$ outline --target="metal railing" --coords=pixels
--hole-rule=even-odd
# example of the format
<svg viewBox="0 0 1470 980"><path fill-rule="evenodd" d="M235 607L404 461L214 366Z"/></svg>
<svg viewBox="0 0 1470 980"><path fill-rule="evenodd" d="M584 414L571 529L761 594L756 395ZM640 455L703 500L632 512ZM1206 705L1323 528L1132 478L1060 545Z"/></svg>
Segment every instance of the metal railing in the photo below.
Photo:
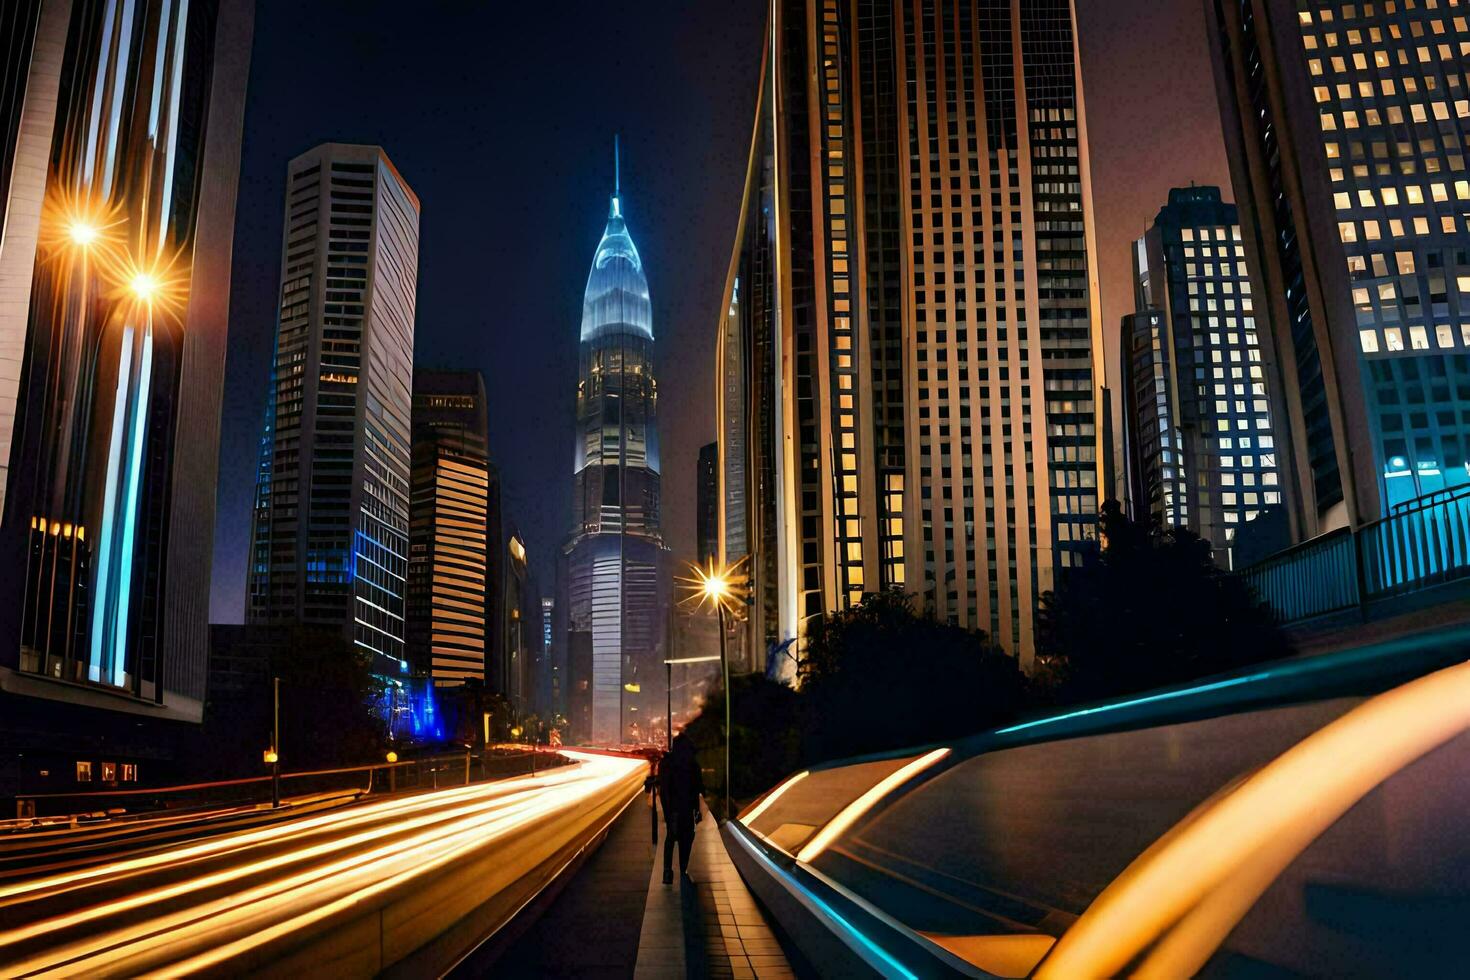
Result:
<svg viewBox="0 0 1470 980"><path fill-rule="evenodd" d="M1283 626L1353 609L1362 610L1374 602L1411 593L1470 576L1470 486L1450 492L1442 491L1396 506L1390 515L1355 529L1343 528L1317 537L1279 553L1238 573L1271 608Z"/></svg>
<svg viewBox="0 0 1470 980"><path fill-rule="evenodd" d="M530 773L562 763L554 751L533 752L528 746L484 748L355 766L281 773L285 794L304 798L324 794L362 795L385 792L436 788ZM16 796L17 812L26 816L0 825L0 831L31 825L32 820L68 816L97 819L234 805L245 806L269 804L271 775L254 776L167 786L114 788L47 793L21 793Z"/></svg>

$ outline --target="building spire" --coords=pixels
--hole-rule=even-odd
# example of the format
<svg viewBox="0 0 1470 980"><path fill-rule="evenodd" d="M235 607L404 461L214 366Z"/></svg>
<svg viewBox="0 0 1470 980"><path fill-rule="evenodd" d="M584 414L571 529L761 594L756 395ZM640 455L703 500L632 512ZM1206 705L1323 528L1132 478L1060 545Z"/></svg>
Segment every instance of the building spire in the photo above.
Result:
<svg viewBox="0 0 1470 980"><path fill-rule="evenodd" d="M620 141L619 134L615 133L614 138L614 193L611 198L609 214L609 220L616 218L621 218L620 185Z"/></svg>

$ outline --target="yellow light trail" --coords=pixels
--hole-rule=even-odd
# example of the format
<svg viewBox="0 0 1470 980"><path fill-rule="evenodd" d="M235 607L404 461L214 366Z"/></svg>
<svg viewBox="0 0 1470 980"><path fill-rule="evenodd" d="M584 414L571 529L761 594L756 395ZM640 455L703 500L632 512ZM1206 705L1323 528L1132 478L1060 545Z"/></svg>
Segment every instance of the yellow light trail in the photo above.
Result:
<svg viewBox="0 0 1470 980"><path fill-rule="evenodd" d="M949 755L951 750L947 748L939 748L914 759L875 784L837 814L809 841L799 851L797 859L804 863L809 863L822 853L835 839L891 792L912 777L933 765Z"/></svg>
<svg viewBox="0 0 1470 980"><path fill-rule="evenodd" d="M1034 975L1045 980L1113 976L1127 970L1140 977L1194 976L1266 889L1293 860L1355 804L1404 767L1470 729L1470 664L1462 664L1431 673L1369 700L1301 741L1223 796L1190 815L1140 856L1112 882L1062 937Z"/></svg>
<svg viewBox="0 0 1470 980"><path fill-rule="evenodd" d="M0 886L0 909L12 904L14 897L43 893L48 896L78 885L88 885L166 866L174 866L245 849L258 844L277 844L329 829L340 830L379 821L389 816L399 817L426 810L434 810L466 798L491 799L509 793L520 792L524 783L508 781L444 790L434 795L392 799L345 811L324 814L285 825L227 834L195 844L82 869ZM571 776L554 771L546 777L551 784ZM4 933L0 933L0 946L4 943Z"/></svg>
<svg viewBox="0 0 1470 980"><path fill-rule="evenodd" d="M809 775L809 771L802 771L791 777L769 793L747 813L738 819L742 823L749 827L780 797L800 781Z"/></svg>
<svg viewBox="0 0 1470 980"><path fill-rule="evenodd" d="M434 792L306 818L286 826L236 832L188 846L6 886L4 905L22 907L80 889L105 890L138 875L179 873L204 860L238 858L237 863L174 881L143 887L0 933L0 976L121 975L164 969L172 975L201 970L318 923L355 904L446 867L517 832L603 797L646 763L640 760L567 752L578 764L537 776ZM250 860L251 851L268 849L272 852Z"/></svg>

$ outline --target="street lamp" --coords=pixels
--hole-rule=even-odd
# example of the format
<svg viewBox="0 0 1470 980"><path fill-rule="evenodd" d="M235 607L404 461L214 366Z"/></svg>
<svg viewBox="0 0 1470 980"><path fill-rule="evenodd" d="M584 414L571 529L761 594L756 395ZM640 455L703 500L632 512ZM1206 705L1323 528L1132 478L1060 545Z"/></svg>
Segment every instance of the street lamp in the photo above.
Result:
<svg viewBox="0 0 1470 980"><path fill-rule="evenodd" d="M733 613L738 603L743 601L743 597L737 597L737 590L743 593L745 578L737 574L744 559L734 565L717 568L712 560L706 567L691 565L695 577L683 579L692 593L683 601L696 601L701 607L707 603L713 605L717 612L719 628L719 645L725 705L724 787L724 812L726 821L731 817L731 764L730 760L732 733L730 675L726 643L726 618L728 613Z"/></svg>
<svg viewBox="0 0 1470 980"><path fill-rule="evenodd" d="M272 765L272 806L277 809L280 805L280 775L278 751L280 746L279 719L279 701L280 679L277 675L273 680L273 712L272 741L271 748L267 755L267 761Z"/></svg>
<svg viewBox="0 0 1470 980"><path fill-rule="evenodd" d="M160 285L158 278L149 272L140 271L133 276L129 284L129 288L138 300L145 303L150 303L158 292Z"/></svg>
<svg viewBox="0 0 1470 980"><path fill-rule="evenodd" d="M83 217L75 217L67 224L66 233L71 243L81 248L85 248L95 243L101 234L101 229L93 222Z"/></svg>

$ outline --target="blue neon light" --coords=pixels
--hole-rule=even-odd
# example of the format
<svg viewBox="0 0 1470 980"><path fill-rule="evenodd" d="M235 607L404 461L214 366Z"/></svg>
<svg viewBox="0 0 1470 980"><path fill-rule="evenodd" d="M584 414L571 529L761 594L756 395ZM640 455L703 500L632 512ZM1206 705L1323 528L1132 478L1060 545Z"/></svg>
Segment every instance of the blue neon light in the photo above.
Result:
<svg viewBox="0 0 1470 980"><path fill-rule="evenodd" d="M1184 689L1159 693L1108 704L1079 709L1059 715L1018 724L997 730L995 734L1006 734L1077 718L1129 708L1243 685L1272 677L1272 672L1261 672L1250 675L1213 682Z"/></svg>
<svg viewBox="0 0 1470 980"><path fill-rule="evenodd" d="M382 685L376 698L375 713L385 724L389 739L396 740L401 737L417 741L442 741L444 737L443 724L438 711L435 689L430 678L414 678L406 680L396 680L378 677Z"/></svg>
<svg viewBox="0 0 1470 980"><path fill-rule="evenodd" d="M908 980L918 980L918 975L911 971L870 938L854 926L824 900L804 885L792 875L769 858L761 848L744 839L744 830L737 826L735 830L742 835L742 844L761 861L793 887L800 891L830 919L859 941L862 945Z"/></svg>
<svg viewBox="0 0 1470 980"><path fill-rule="evenodd" d="M103 500L103 515L96 573L95 599L88 669L89 681L122 685L124 680L140 484L151 380L152 330L145 327L140 345L137 326L125 324L119 351L119 362Z"/></svg>
<svg viewBox="0 0 1470 980"><path fill-rule="evenodd" d="M103 656L108 647L107 630L110 621L107 612L112 560L113 532L116 516L118 477L121 461L124 421L126 417L126 383L131 370L132 328L126 325L120 349L117 390L115 394L112 424L110 433L106 483L103 490L103 515L99 542L92 630L88 668L88 679L96 684L102 681Z"/></svg>
<svg viewBox="0 0 1470 980"><path fill-rule="evenodd" d="M139 485L143 462L143 453L152 365L152 329L148 328L144 331L142 352L138 366L138 375L130 407L130 446L127 463L128 469L122 525L123 541L118 557L120 565L113 612L114 622L112 680L113 684L121 684L123 680L130 611L135 542L138 519Z"/></svg>

